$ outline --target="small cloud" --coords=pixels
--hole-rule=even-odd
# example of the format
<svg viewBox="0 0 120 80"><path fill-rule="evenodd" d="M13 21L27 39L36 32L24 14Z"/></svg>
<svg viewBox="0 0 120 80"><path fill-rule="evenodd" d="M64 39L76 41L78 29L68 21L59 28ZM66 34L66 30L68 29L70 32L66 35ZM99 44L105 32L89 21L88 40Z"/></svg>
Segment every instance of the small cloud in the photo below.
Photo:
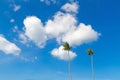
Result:
<svg viewBox="0 0 120 80"><path fill-rule="evenodd" d="M34 62L39 58L37 56L33 57L29 58L31 57L20 56L20 59L26 62Z"/></svg>
<svg viewBox="0 0 120 80"><path fill-rule="evenodd" d="M19 5L14 4L13 6L14 10L13 8L14 12L15 12L19 10L20 10L21 6Z"/></svg>
<svg viewBox="0 0 120 80"><path fill-rule="evenodd" d="M13 31L14 32L18 32L18 26L14 26Z"/></svg>
<svg viewBox="0 0 120 80"><path fill-rule="evenodd" d="M4 52L6 54L19 55L21 51L22 50L13 43L7 40L7 39L0 35L0 50Z"/></svg>
<svg viewBox="0 0 120 80"><path fill-rule="evenodd" d="M20 55L20 59L26 62L29 62L30 60L28 58L21 56Z"/></svg>
<svg viewBox="0 0 120 80"><path fill-rule="evenodd" d="M20 43L21 41L22 45L23 43L24 45L25 43L27 47L30 47L29 44L26 44L27 42L29 41L28 37L22 32L18 30L18 26L14 26L13 31L13 32L18 34L19 41ZM14 38L14 41L18 41L18 40Z"/></svg>
<svg viewBox="0 0 120 80"><path fill-rule="evenodd" d="M52 1L55 5L57 2L57 0L51 0L51 3Z"/></svg>
<svg viewBox="0 0 120 80"><path fill-rule="evenodd" d="M17 5L15 1L16 0L9 0L10 3L9 6L10 7L12 8L14 12L15 12L21 9L21 5Z"/></svg>
<svg viewBox="0 0 120 80"><path fill-rule="evenodd" d="M57 3L57 0L40 0L40 2L43 2L47 4L48 5L50 5L52 2L53 4Z"/></svg>
<svg viewBox="0 0 120 80"><path fill-rule="evenodd" d="M36 55L34 58L33 56L32 62L35 62L38 58Z"/></svg>
<svg viewBox="0 0 120 80"><path fill-rule="evenodd" d="M40 2L44 2L48 5L50 5L50 1L48 0L40 0Z"/></svg>
<svg viewBox="0 0 120 80"><path fill-rule="evenodd" d="M24 44L27 43L28 40L26 35L22 33L19 34L20 42Z"/></svg>
<svg viewBox="0 0 120 80"><path fill-rule="evenodd" d="M65 51L63 48L65 47L61 46L58 48L56 48L52 50L51 55L52 55L57 58L62 60L66 60L67 62L68 58L68 51ZM77 54L71 51L69 51L70 60L74 59L77 55L75 55Z"/></svg>
<svg viewBox="0 0 120 80"><path fill-rule="evenodd" d="M12 23L16 21L13 19L10 20L11 24Z"/></svg>
<svg viewBox="0 0 120 80"><path fill-rule="evenodd" d="M73 2L74 3L66 3L63 7L62 5L61 9L67 11L65 12L70 12L77 13L78 11L78 7L79 7L77 3Z"/></svg>

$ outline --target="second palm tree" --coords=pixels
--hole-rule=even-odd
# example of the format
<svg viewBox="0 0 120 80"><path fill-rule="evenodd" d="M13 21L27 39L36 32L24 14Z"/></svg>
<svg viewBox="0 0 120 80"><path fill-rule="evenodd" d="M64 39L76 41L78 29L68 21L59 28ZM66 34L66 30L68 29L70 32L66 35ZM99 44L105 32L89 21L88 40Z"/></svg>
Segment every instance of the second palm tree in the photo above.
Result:
<svg viewBox="0 0 120 80"><path fill-rule="evenodd" d="M63 44L64 50L67 50L68 52L68 69L70 77L70 80L72 80L72 75L70 67L70 56L69 52L71 48L70 47L68 42L66 42Z"/></svg>
<svg viewBox="0 0 120 80"><path fill-rule="evenodd" d="M92 80L94 80L94 71L93 58L93 50L92 49L88 49L87 51L89 56L91 57L91 61L92 73Z"/></svg>

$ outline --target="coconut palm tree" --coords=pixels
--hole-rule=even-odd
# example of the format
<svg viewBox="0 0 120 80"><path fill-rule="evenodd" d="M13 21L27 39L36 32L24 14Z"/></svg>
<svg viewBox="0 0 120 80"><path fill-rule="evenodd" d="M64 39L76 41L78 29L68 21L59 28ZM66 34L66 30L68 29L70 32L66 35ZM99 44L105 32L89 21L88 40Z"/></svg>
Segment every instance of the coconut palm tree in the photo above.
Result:
<svg viewBox="0 0 120 80"><path fill-rule="evenodd" d="M68 52L68 69L70 77L70 80L72 80L72 74L70 68L70 56L69 52L71 48L70 47L68 42L66 42L63 44L64 50L67 50Z"/></svg>
<svg viewBox="0 0 120 80"><path fill-rule="evenodd" d="M93 56L93 50L92 49L88 49L87 51L89 56L91 57L91 62L92 74L92 80L94 80L94 69Z"/></svg>

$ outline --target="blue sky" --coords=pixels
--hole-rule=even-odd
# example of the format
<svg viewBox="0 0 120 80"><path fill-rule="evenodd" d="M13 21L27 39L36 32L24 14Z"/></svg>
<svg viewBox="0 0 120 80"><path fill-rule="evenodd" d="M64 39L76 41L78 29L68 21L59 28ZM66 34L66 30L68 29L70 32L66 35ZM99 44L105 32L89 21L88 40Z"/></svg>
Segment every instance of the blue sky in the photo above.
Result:
<svg viewBox="0 0 120 80"><path fill-rule="evenodd" d="M120 18L120 12L119 5L120 1L116 0L62 0L6 0L0 0L0 80L69 80L67 65L67 60L66 53L62 49L62 44L66 41L68 41L72 47L70 52L71 60L71 69L73 76L73 80L91 80L91 70L90 57L87 55L86 50L91 47L94 51L94 62L95 76L95 80L119 80L120 68L120 57L119 59L120 53L120 36L119 38L120 30L119 24Z"/></svg>

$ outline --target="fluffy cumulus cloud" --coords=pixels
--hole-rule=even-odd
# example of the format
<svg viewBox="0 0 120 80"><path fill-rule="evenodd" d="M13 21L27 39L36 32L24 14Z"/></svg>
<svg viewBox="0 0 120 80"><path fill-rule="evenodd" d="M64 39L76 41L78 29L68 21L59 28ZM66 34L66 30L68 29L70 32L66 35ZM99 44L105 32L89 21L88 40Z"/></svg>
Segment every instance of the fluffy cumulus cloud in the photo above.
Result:
<svg viewBox="0 0 120 80"><path fill-rule="evenodd" d="M4 52L5 54L9 54L18 55L20 54L21 49L18 47L13 43L12 43L6 39L2 36L0 34L0 50Z"/></svg>
<svg viewBox="0 0 120 80"><path fill-rule="evenodd" d="M96 32L91 26L92 25L85 25L84 23L80 23L78 27L77 27L73 30L66 33L62 38L62 42L63 42L67 41L71 46L78 45L82 45L80 44L91 42L97 40L100 34L101 33Z"/></svg>
<svg viewBox="0 0 120 80"><path fill-rule="evenodd" d="M70 45L71 46L76 46L86 43L94 41L98 39L100 35L100 33L99 33L93 29L91 25L87 25L83 23L79 23L76 18L76 14L78 11L78 9L79 5L77 3L73 2L71 3L67 3L61 7L61 9L66 11L66 13L65 13L61 11L56 12L56 13L53 17L53 19L49 19L45 24L44 26L40 19L35 16L30 16L24 19L25 31L25 33L23 33L39 47L42 48L45 46L47 40L54 39L52 38L56 39L56 41L60 44L67 41ZM62 49L62 47L58 48L57 50L57 48L53 49L51 54L54 56L58 57L60 59L66 60L67 58L66 59L67 54ZM76 55L75 53L71 52L70 51L71 59L75 57ZM21 37L23 37L22 35Z"/></svg>
<svg viewBox="0 0 120 80"><path fill-rule="evenodd" d="M66 3L65 5L60 8L64 10L67 12L72 12L77 13L78 11L78 7L79 7L77 3L73 2L74 3L69 4L71 3Z"/></svg>
<svg viewBox="0 0 120 80"><path fill-rule="evenodd" d="M65 14L61 12L57 12L56 15L55 15L53 20L48 20L45 26L45 29L48 36L53 38L57 38L57 40L64 34L69 31L75 28L74 27L74 26L76 23L77 22L74 16L70 14Z"/></svg>
<svg viewBox="0 0 120 80"><path fill-rule="evenodd" d="M58 11L60 12L57 12L54 16L53 20L49 20L46 22L45 29L48 36L49 38L53 37L51 38L56 38L56 39L58 43L66 42L66 41L70 43L71 46L78 45L82 45L80 44L91 42L97 40L99 36L99 33L94 30L91 25L86 25L83 23L79 23L79 25L77 25L77 21L75 15L74 15L71 13L65 13ZM78 4L76 3L69 3L65 4L63 7L62 5L62 9L64 9L68 8L70 10L68 11L73 11L74 13L73 8L77 9L76 10L75 12L77 12L78 6Z"/></svg>
<svg viewBox="0 0 120 80"><path fill-rule="evenodd" d="M65 47L61 46L58 48L56 48L52 50L51 54L55 57L62 60L68 60L68 51L65 51L63 48ZM77 56L76 53L75 53L71 51L69 51L70 60L71 60Z"/></svg>
<svg viewBox="0 0 120 80"><path fill-rule="evenodd" d="M44 31L43 24L42 25L41 20L34 16L30 17L26 17L28 18L24 19L25 31L25 35L37 45L38 47L43 48L46 42L47 38L47 37L45 33L45 29ZM24 35L24 37L25 37L25 36Z"/></svg>

